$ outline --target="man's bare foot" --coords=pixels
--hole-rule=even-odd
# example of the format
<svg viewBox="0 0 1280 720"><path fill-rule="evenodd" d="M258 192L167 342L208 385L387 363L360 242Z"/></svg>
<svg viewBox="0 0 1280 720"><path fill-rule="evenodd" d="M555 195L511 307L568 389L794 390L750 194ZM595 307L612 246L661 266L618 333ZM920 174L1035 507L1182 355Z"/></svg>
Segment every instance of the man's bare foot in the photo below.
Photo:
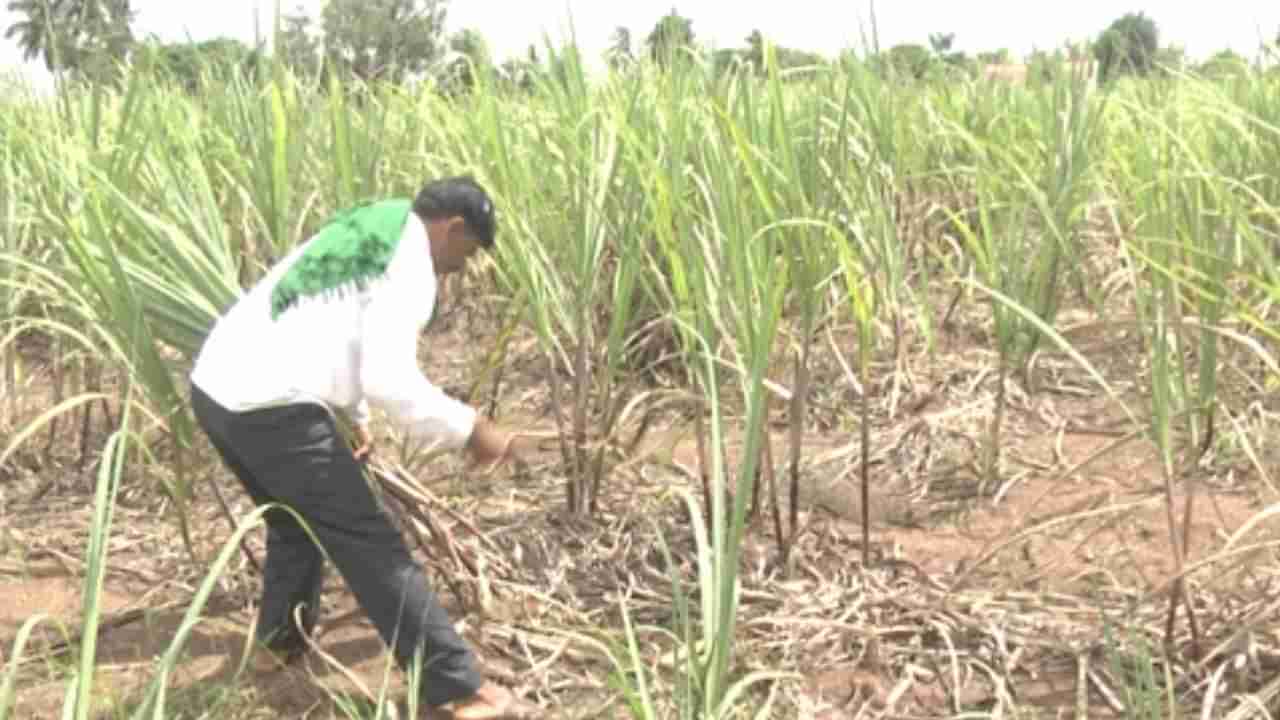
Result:
<svg viewBox="0 0 1280 720"><path fill-rule="evenodd" d="M541 709L536 705L518 698L508 690L491 682L487 682L472 696L454 703L452 714L455 720L536 720L543 717Z"/></svg>

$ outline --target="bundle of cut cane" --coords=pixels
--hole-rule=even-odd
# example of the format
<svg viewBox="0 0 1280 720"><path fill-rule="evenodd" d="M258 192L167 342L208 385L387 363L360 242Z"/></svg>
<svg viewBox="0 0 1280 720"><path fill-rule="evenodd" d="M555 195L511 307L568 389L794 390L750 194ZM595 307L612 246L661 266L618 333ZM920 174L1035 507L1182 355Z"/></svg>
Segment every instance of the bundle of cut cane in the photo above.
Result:
<svg viewBox="0 0 1280 720"><path fill-rule="evenodd" d="M402 526L424 552L434 559L433 567L438 568L460 604L469 605L469 594L482 611L490 608L493 598L491 581L494 573L507 574L512 569L497 545L471 521L451 508L435 494L420 483L401 464L375 458L365 467L385 498L391 500L388 508L401 522ZM476 539L477 543L460 543L455 536L453 528L461 528ZM464 585L472 586L473 593L464 593Z"/></svg>
<svg viewBox="0 0 1280 720"><path fill-rule="evenodd" d="M376 457L366 464L367 471L384 498L389 499L388 508L400 521L403 528L435 562L433 566L439 569L459 602L465 606L469 603L462 587L469 584L473 589L473 603L483 612L490 611L493 601L493 579L515 580L515 570L505 557L506 553L471 520L454 510L444 501L421 483L400 463ZM557 437L555 433L517 433L511 440L523 446L532 446ZM454 532L459 527L477 541L473 543L459 542Z"/></svg>

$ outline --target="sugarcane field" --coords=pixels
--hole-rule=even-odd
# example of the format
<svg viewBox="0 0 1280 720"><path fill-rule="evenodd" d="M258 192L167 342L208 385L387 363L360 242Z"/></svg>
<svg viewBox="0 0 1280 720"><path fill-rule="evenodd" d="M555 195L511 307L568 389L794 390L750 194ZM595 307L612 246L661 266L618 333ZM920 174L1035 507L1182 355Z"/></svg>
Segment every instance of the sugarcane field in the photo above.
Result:
<svg viewBox="0 0 1280 720"><path fill-rule="evenodd" d="M1280 718L1280 414L1280 11L1257 10L1261 49L1252 57L1216 46L1194 58L1172 8L1043 11L1044 38L1073 16L1090 34L1025 56L972 44L958 13L903 35L895 18L940 12L941 3L794 4L817 39L822 25L867 21L867 47L831 51L770 35L788 12L574 5L578 41L535 38L500 58L497 43L525 20L520 4L468 7L439 0L343 0L259 9L261 41L161 39L149 22L169 8L197 27L204 11L139 0L15 0L2 15L13 57L49 75L47 88L0 74L0 616L0 720L543 718L658 720L1005 718ZM728 47L711 39L716 22L734 28ZM1224 2L1221 17L1256 18Z"/></svg>

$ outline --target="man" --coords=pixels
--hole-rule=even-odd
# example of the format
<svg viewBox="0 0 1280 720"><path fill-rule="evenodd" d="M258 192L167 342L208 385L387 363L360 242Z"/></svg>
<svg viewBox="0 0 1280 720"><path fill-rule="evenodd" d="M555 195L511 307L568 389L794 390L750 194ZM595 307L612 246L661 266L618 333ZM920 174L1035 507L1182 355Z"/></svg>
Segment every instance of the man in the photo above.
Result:
<svg viewBox="0 0 1280 720"><path fill-rule="evenodd" d="M479 248L492 249L495 232L494 207L485 190L468 176L428 182L415 198L366 203L338 214L305 243L291 252L217 322L201 350L191 376L195 416L224 461L258 505L274 502L290 507L306 520L405 671L421 651L423 700L433 708L453 703L455 719L467 720L534 717L535 708L480 677L473 653L456 632L395 527L376 503L362 475L360 462L372 448L367 426L371 404L382 408L410 434L442 448L469 450L475 462L492 467L508 457L512 437L423 378L416 361L418 334L434 312L438 276L458 272ZM305 650L303 635L314 628L323 572L323 554L289 512L275 508L267 514L268 540L257 639L288 663ZM354 423L359 447L353 451L335 422L341 414ZM292 620L298 607L302 628Z"/></svg>

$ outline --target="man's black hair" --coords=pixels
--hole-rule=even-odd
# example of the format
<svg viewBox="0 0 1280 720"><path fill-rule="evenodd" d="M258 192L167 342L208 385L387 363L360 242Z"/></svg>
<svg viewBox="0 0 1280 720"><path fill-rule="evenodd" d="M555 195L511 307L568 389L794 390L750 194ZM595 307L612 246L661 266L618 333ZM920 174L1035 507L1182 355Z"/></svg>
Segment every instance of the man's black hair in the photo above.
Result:
<svg viewBox="0 0 1280 720"><path fill-rule="evenodd" d="M493 247L496 230L495 211L493 202L484 188L470 176L457 176L433 180L424 185L415 199L413 209L424 222L454 216L462 216L480 244L485 249Z"/></svg>

